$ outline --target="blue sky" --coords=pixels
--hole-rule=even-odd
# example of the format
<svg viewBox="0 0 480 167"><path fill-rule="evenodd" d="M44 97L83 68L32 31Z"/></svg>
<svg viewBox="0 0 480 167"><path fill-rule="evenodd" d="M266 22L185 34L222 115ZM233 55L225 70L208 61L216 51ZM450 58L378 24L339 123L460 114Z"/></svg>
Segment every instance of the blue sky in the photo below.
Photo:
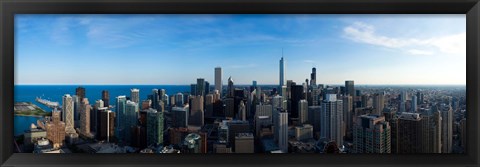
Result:
<svg viewBox="0 0 480 167"><path fill-rule="evenodd" d="M222 67L224 85L230 75L237 84L250 84L254 79L260 84L278 84L279 68L279 60L283 54L286 61L286 79L300 83L310 76L311 69L314 65L317 69L317 83L328 84L343 84L345 80L354 80L356 84L466 84L466 24L465 15L23 15L15 15L15 84L161 84L178 85L195 83L197 78L204 78L212 84L216 65Z"/></svg>

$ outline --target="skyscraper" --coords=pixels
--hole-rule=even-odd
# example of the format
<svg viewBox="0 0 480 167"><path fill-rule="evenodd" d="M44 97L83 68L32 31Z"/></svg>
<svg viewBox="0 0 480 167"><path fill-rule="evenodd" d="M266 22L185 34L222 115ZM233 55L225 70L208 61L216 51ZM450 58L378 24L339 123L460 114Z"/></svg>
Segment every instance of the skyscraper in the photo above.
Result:
<svg viewBox="0 0 480 167"><path fill-rule="evenodd" d="M390 127L389 123L385 121L385 117L376 115L362 115L356 118L357 120L354 126L353 137L353 147L354 145L353 153L391 153L391 146Z"/></svg>
<svg viewBox="0 0 480 167"><path fill-rule="evenodd" d="M46 123L47 139L48 139L52 142L53 148L59 148L64 145L62 144L64 143L66 134L65 133L65 123L61 121L60 120L60 112L56 110L56 107L52 112L52 119Z"/></svg>
<svg viewBox="0 0 480 167"><path fill-rule="evenodd" d="M302 99L302 100L299 101L299 106L298 104L299 110L298 108L299 112L299 121L300 125L307 123L308 119L308 104L307 100Z"/></svg>
<svg viewBox="0 0 480 167"><path fill-rule="evenodd" d="M290 119L294 118L298 118L299 114L299 107L298 107L300 100L305 99L305 98L303 95L303 86L301 85L294 85L294 83L291 87L291 111L287 111L290 113Z"/></svg>
<svg viewBox="0 0 480 167"><path fill-rule="evenodd" d="M345 124L345 130L344 135L345 133L346 138L350 139L354 136L352 136L353 131L353 101L352 96L351 96L348 95L343 97L343 120Z"/></svg>
<svg viewBox="0 0 480 167"><path fill-rule="evenodd" d="M352 99L355 99L356 96L355 95L354 81L352 80L348 80L346 81L345 82L345 94L348 95L352 96Z"/></svg>
<svg viewBox="0 0 480 167"><path fill-rule="evenodd" d="M81 103L82 99L79 99L78 96L74 95L73 94L72 98L74 105L74 120L75 122L80 120L80 111ZM77 124L76 126L78 126Z"/></svg>
<svg viewBox="0 0 480 167"><path fill-rule="evenodd" d="M268 105L260 104L258 105L256 105L256 110L255 117L262 116L268 116L269 124L272 124L272 117L273 113L272 109L272 105Z"/></svg>
<svg viewBox="0 0 480 167"><path fill-rule="evenodd" d="M398 153L422 153L422 149L423 143L422 137L423 131L421 118L419 113L416 113L402 112L398 119L398 125L397 129L398 133L397 139L398 145Z"/></svg>
<svg viewBox="0 0 480 167"><path fill-rule="evenodd" d="M74 106L72 97L68 94L65 94L62 99L63 99L62 104L62 114L64 118L65 126L65 132L67 135L70 134L76 134L76 132L74 128L74 117L73 108Z"/></svg>
<svg viewBox="0 0 480 167"><path fill-rule="evenodd" d="M147 129L146 127L147 133L147 145L152 145L156 146L163 145L163 135L164 123L164 119L163 112L157 112L157 110L151 108L146 111L147 113Z"/></svg>
<svg viewBox="0 0 480 167"><path fill-rule="evenodd" d="M117 127L117 133L116 133L119 138L120 141L125 141L125 132L126 130L130 131L130 128L126 128L125 126L126 120L126 101L127 103L126 97L127 96L124 95L116 97L116 105Z"/></svg>
<svg viewBox="0 0 480 167"><path fill-rule="evenodd" d="M312 70L310 84L313 88L314 87L316 86L316 68L314 67L313 66Z"/></svg>
<svg viewBox="0 0 480 167"><path fill-rule="evenodd" d="M408 95L406 91L402 91L401 94L401 100L402 102L406 102L407 101Z"/></svg>
<svg viewBox="0 0 480 167"><path fill-rule="evenodd" d="M399 107L399 113L406 112L406 103L402 101L400 101L399 104L398 109Z"/></svg>
<svg viewBox="0 0 480 167"><path fill-rule="evenodd" d="M231 98L226 98L224 101L225 116L231 118L233 118L235 115L235 109L234 98L233 98L229 97Z"/></svg>
<svg viewBox="0 0 480 167"><path fill-rule="evenodd" d="M285 85L285 64L284 60L283 55L282 56L280 60L280 64L278 65L280 65L279 70L280 68L279 77L279 86L280 88ZM282 55L283 54L283 50L282 49ZM284 96L283 93L282 96Z"/></svg>
<svg viewBox="0 0 480 167"><path fill-rule="evenodd" d="M138 103L136 103L133 101L127 100L126 103L126 108L125 113L126 111L125 117L125 121L121 124L124 124L125 128L124 133L124 139L127 143L131 143L132 139L132 135L131 130L133 127L136 127L138 119L138 115L137 117L139 110Z"/></svg>
<svg viewBox="0 0 480 167"><path fill-rule="evenodd" d="M222 91L222 71L221 67L216 67L215 70L215 89L219 91L220 95Z"/></svg>
<svg viewBox="0 0 480 167"><path fill-rule="evenodd" d="M466 128L467 130L467 125L466 118L463 118L460 122L460 141L461 139L460 146L464 149L466 149L467 143L467 132Z"/></svg>
<svg viewBox="0 0 480 167"><path fill-rule="evenodd" d="M158 89L152 89L152 103L151 108L156 109L158 109L160 99L159 94L159 93Z"/></svg>
<svg viewBox="0 0 480 167"><path fill-rule="evenodd" d="M184 102L183 98L184 100L183 94L179 92L179 93L176 94L175 97L176 102L175 103L177 107L183 107Z"/></svg>
<svg viewBox="0 0 480 167"><path fill-rule="evenodd" d="M279 133L279 139L278 144L281 151L285 153L288 153L288 113L284 110L280 110L282 111L278 112L278 120L279 118L278 125L275 126L278 127Z"/></svg>
<svg viewBox="0 0 480 167"><path fill-rule="evenodd" d="M140 102L139 93L139 89L131 89L131 101L136 102L134 103L139 104Z"/></svg>
<svg viewBox="0 0 480 167"><path fill-rule="evenodd" d="M102 100L104 101L104 105L105 107L109 107L110 106L109 103L110 99L109 101L110 98L109 93L107 90L103 90L102 93Z"/></svg>
<svg viewBox="0 0 480 167"><path fill-rule="evenodd" d="M91 137L90 128L90 115L91 107L87 98L84 98L81 103L80 110L80 133L85 136L90 137Z"/></svg>
<svg viewBox="0 0 480 167"><path fill-rule="evenodd" d="M239 110L237 111L239 111L237 119L244 121L246 121L246 107L243 101L241 101L239 105Z"/></svg>
<svg viewBox="0 0 480 167"><path fill-rule="evenodd" d="M411 95L411 112L414 113L417 111L417 96L413 95L412 97Z"/></svg>
<svg viewBox="0 0 480 167"><path fill-rule="evenodd" d="M160 89L159 92L159 96L160 100L161 102L162 101L164 106L167 105L169 105L169 100L168 96L169 98L168 94L167 94L165 89ZM160 107L161 106L157 107L157 111L162 112L164 111L160 109L162 108ZM159 101L159 105L161 105L161 104Z"/></svg>
<svg viewBox="0 0 480 167"><path fill-rule="evenodd" d="M375 114L380 116L380 114L381 116L384 108L384 95L379 93L375 93L377 94L374 94L373 99L373 106L375 109Z"/></svg>
<svg viewBox="0 0 480 167"><path fill-rule="evenodd" d="M105 140L108 142L110 142L115 136L115 132L114 134L115 128L115 113L110 110L103 110L98 113L99 114L98 119L99 122L98 123L97 138L99 140Z"/></svg>
<svg viewBox="0 0 480 167"><path fill-rule="evenodd" d="M418 100L417 101L417 105L419 105L423 103L423 95L424 97L423 93L422 93L419 91L417 91L417 96Z"/></svg>
<svg viewBox="0 0 480 167"><path fill-rule="evenodd" d="M188 127L188 107L173 107L172 110L172 127L176 128L180 128L180 127L184 128Z"/></svg>
<svg viewBox="0 0 480 167"><path fill-rule="evenodd" d="M205 117L211 117L213 116L214 104L214 95L212 94L207 94L205 97Z"/></svg>
<svg viewBox="0 0 480 167"><path fill-rule="evenodd" d="M227 97L234 97L234 83L232 78L230 76L228 79L228 84Z"/></svg>
<svg viewBox="0 0 480 167"><path fill-rule="evenodd" d="M441 111L442 123L442 153L450 153L452 152L453 136L453 111L450 105L442 104L439 107L440 113Z"/></svg>
<svg viewBox="0 0 480 167"><path fill-rule="evenodd" d="M103 108L104 108L103 103L104 102L100 99L99 99L97 100L96 100L93 108L93 112L90 115L91 131L97 132L98 128L98 113L102 107Z"/></svg>
<svg viewBox="0 0 480 167"><path fill-rule="evenodd" d="M78 98L80 102L83 98L87 97L86 96L86 92L84 87L77 87L76 90L76 95Z"/></svg>
<svg viewBox="0 0 480 167"><path fill-rule="evenodd" d="M309 123L313 125L314 130L314 134L320 132L321 120L320 122L322 111L322 110L321 106L310 106L308 107L309 117Z"/></svg>
<svg viewBox="0 0 480 167"><path fill-rule="evenodd" d="M441 114L439 111L435 110L426 109L422 108L420 111L421 120L422 124L422 144L423 142L422 148L422 152L425 153L441 153L442 149L441 148L441 139L442 133L441 129L442 127L441 123L442 117L441 119Z"/></svg>
<svg viewBox="0 0 480 167"><path fill-rule="evenodd" d="M203 94L205 98L205 94L206 95L210 93L210 83L207 81L204 82L205 85L204 94Z"/></svg>
<svg viewBox="0 0 480 167"><path fill-rule="evenodd" d="M320 117L320 124L321 122L320 131L320 137L326 139L330 141L331 140L335 141L338 145L340 148L343 144L343 133L344 129L343 125L343 104L342 100L337 100L336 95L337 94L326 94L326 98L325 99L322 103L322 111Z"/></svg>
<svg viewBox="0 0 480 167"><path fill-rule="evenodd" d="M199 126L200 127L204 125L204 105L203 96L199 95L198 95L194 97L193 96L191 103L192 103L190 107L189 125Z"/></svg>
<svg viewBox="0 0 480 167"><path fill-rule="evenodd" d="M196 90L196 94L194 95L199 96L204 96L205 90L205 79L203 78L197 78L197 82L196 86L197 86Z"/></svg>

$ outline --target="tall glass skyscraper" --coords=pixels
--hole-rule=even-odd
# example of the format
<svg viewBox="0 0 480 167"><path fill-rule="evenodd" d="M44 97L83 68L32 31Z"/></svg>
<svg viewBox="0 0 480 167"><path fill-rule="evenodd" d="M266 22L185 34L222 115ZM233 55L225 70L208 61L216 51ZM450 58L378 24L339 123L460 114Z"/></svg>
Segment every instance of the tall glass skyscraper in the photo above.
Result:
<svg viewBox="0 0 480 167"><path fill-rule="evenodd" d="M222 89L222 71L221 67L216 67L215 70L215 89L219 91L221 95Z"/></svg>
<svg viewBox="0 0 480 167"><path fill-rule="evenodd" d="M147 112L147 145L155 145L153 146L163 145L163 131L164 121L163 112L157 112L157 110L153 109L150 108Z"/></svg>
<svg viewBox="0 0 480 167"><path fill-rule="evenodd" d="M280 65L279 69L280 67L279 80L279 84L280 88L285 85L285 72L284 74L285 67L285 63L283 57L283 55L280 60ZM284 96L283 94L282 96Z"/></svg>
<svg viewBox="0 0 480 167"><path fill-rule="evenodd" d="M137 118L138 110L139 110L138 103L128 100L126 103L126 107L125 122L122 124L125 124L125 133L124 137L126 142L129 143L131 142L132 134L130 129L135 126L136 126L138 117Z"/></svg>
<svg viewBox="0 0 480 167"><path fill-rule="evenodd" d="M119 135L119 140L124 141L125 139L124 133L125 129L125 124L126 118L125 120L126 114L126 96L124 95L122 96L120 96L116 97L116 105L117 123L117 128L116 126L117 132L118 137Z"/></svg>

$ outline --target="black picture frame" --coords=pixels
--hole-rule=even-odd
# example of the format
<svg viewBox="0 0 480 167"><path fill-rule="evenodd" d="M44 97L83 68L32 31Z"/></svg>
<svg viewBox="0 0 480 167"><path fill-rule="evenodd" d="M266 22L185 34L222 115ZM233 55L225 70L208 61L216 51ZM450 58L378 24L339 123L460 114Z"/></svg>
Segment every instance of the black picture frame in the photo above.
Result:
<svg viewBox="0 0 480 167"><path fill-rule="evenodd" d="M480 89L478 89L479 74L480 20L480 5L479 0L153 0L149 1L145 0L136 1L132 0L103 0L99 1L89 0L1 0L0 5L0 41L0 61L1 65L0 94L0 165L5 166L168 166L303 166L405 166L411 165L418 166L479 166L479 127L480 118L478 113ZM13 112L5 112L13 109L14 81L14 14L165 14L167 13L200 14L243 14L247 13L264 14L268 13L301 14L466 14L467 50L467 116L467 126L468 136L466 154L338 154L334 155L324 154L181 154L154 155L138 154L45 154L13 153Z"/></svg>

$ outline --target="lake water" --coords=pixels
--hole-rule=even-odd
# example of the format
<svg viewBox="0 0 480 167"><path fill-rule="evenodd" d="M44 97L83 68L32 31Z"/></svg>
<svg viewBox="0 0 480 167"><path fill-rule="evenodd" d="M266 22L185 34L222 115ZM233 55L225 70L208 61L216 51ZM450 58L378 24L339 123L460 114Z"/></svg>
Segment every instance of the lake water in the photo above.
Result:
<svg viewBox="0 0 480 167"><path fill-rule="evenodd" d="M147 99L147 96L152 93L152 89L165 89L167 94L170 96L179 92L190 92L190 85L110 85L106 86L94 85L84 85L85 91L90 104L94 104L96 100L101 99L102 90L109 90L110 99L109 103L115 106L116 99L115 97L122 95L130 96L130 89L135 88L140 89L140 99ZM51 113L51 109L35 101L36 96L52 101L62 103L62 96L65 94L75 95L75 91L78 86L70 85L15 85L14 90L14 102L32 102L46 111ZM14 135L19 135L25 132L24 131L29 129L32 123L36 124L37 120L42 118L41 117L21 116L14 116Z"/></svg>

